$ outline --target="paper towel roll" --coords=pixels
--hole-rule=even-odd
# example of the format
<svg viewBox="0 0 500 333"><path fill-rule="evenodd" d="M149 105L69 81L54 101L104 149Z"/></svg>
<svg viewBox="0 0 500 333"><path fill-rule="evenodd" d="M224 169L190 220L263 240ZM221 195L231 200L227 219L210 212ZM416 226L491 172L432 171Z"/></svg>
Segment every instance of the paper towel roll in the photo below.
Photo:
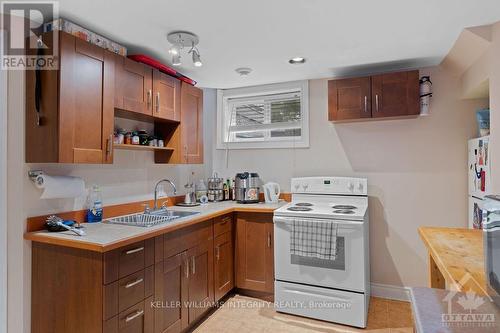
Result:
<svg viewBox="0 0 500 333"><path fill-rule="evenodd" d="M61 176L50 176L44 174L37 176L35 183L37 188L44 190L40 198L45 199L73 198L81 196L85 194L85 184L83 179L77 177Z"/></svg>

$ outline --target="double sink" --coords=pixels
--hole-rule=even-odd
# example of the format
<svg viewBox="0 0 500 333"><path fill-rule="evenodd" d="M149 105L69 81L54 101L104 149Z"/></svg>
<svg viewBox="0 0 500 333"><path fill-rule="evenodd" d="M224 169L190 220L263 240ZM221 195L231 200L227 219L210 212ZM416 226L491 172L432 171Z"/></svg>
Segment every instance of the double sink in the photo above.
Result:
<svg viewBox="0 0 500 333"><path fill-rule="evenodd" d="M170 210L163 208L155 211L140 213L129 215L112 218L105 221L108 223L126 225L144 227L149 227L176 221L178 219L198 214L201 212L185 211L180 211Z"/></svg>

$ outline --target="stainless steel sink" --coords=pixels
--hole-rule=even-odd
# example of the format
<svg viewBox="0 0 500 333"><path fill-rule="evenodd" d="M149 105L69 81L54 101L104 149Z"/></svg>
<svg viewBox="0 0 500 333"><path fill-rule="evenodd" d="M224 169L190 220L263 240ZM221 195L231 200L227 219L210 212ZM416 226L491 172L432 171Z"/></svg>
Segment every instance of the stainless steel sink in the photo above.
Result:
<svg viewBox="0 0 500 333"><path fill-rule="evenodd" d="M116 224L135 226L145 227L149 227L161 224L166 223L172 222L178 219L189 216L199 214L199 212L183 211L175 211L163 209L155 211L148 213L141 213L117 217L106 220L107 223Z"/></svg>

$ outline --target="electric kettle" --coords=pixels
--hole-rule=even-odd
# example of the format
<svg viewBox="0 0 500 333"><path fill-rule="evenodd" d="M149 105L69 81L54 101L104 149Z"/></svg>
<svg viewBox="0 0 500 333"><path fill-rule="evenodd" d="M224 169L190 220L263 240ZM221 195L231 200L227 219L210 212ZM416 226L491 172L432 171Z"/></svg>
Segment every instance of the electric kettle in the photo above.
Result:
<svg viewBox="0 0 500 333"><path fill-rule="evenodd" d="M265 201L267 203L278 203L280 194L280 187L278 183L270 182L263 185Z"/></svg>

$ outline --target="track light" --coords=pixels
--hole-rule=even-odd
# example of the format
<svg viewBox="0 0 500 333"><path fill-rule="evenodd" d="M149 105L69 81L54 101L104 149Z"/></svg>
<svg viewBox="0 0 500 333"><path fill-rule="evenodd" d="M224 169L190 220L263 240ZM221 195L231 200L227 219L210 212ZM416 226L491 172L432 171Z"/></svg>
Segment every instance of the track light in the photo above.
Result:
<svg viewBox="0 0 500 333"><path fill-rule="evenodd" d="M199 42L199 38L194 34L189 32L183 31L177 31L167 34L167 40L171 43L171 47L169 48L168 52L172 57L172 66L181 66L181 53L184 48L189 48L188 54L191 54L194 67L201 67L203 64L201 58L200 53L196 46Z"/></svg>
<svg viewBox="0 0 500 333"><path fill-rule="evenodd" d="M192 60L195 67L201 67L203 65L201 60L200 58L199 51L197 49L193 49L192 52Z"/></svg>

